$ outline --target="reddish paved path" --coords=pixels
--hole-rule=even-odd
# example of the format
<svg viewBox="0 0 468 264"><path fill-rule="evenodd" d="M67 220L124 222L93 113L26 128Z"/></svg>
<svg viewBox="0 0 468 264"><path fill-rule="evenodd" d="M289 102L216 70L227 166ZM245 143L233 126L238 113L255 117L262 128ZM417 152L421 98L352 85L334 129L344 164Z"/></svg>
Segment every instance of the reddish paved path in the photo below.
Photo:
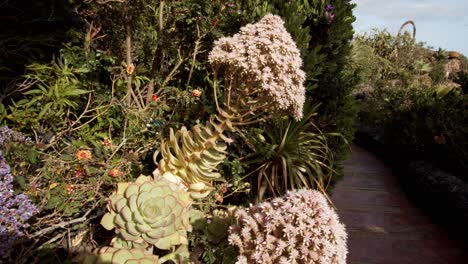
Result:
<svg viewBox="0 0 468 264"><path fill-rule="evenodd" d="M349 235L348 242L349 251L348 258L348 264L468 264L468 252L463 252L462 248L455 242L450 240L444 230L437 226L417 208L408 201L388 167L372 154L357 146L352 146L352 156L344 164L344 179L338 183L333 192L332 199L336 206L341 220L346 226Z"/></svg>

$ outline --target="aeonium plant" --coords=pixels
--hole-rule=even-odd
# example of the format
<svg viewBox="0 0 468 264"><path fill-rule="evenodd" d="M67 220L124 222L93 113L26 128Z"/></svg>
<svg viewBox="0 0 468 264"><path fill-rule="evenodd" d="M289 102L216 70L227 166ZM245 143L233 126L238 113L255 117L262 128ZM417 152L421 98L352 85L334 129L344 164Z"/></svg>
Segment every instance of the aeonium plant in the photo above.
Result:
<svg viewBox="0 0 468 264"><path fill-rule="evenodd" d="M302 119L302 110L305 99L305 89L303 85L305 74L301 69L302 63L299 51L279 16L267 15L258 22L241 28L238 34L217 40L209 56L209 60L213 67L214 83L213 91L217 112L206 125L197 125L189 129L183 127L175 132L171 129L169 139L163 140L159 151L155 153L154 160L158 167L155 171L153 177L141 176L133 183L119 183L117 190L109 199L108 212L102 219L101 224L108 230L114 229L119 237L114 242L112 248L140 248L152 252L153 247L171 252L157 259L160 264L169 259L179 263L186 261L187 251L187 232L191 231L189 217L192 200L206 197L213 189L213 181L222 178L216 167L226 159L227 143L233 143L223 132L236 130L236 126L247 125L262 121L274 116L288 114L297 119ZM97 256L105 254L104 259L112 258L112 263L136 263L127 261L127 257L138 256L147 259L147 255L142 255L140 251L130 252L121 250L108 249L95 252ZM125 261L120 262L116 256L125 256ZM222 76L223 85L219 86L218 76Z"/></svg>
<svg viewBox="0 0 468 264"><path fill-rule="evenodd" d="M156 181L151 177L141 175L133 182L124 182L118 183L116 191L110 196L107 207L108 211L101 220L101 225L108 230L115 230L116 234L109 247L99 248L85 258L83 263L163 263L169 260L179 263L188 258L188 246L187 232L191 231L192 227L189 222L190 210L192 202L189 193L182 189L180 185L163 178ZM152 254L155 247L161 252L169 252L165 255L157 256Z"/></svg>
<svg viewBox="0 0 468 264"><path fill-rule="evenodd" d="M108 211L101 220L101 223L107 230L116 229L116 233L120 235L123 239L140 243L145 242L149 245L153 245L160 249L167 250L174 246L188 243L187 236L187 232L192 230L189 221L189 212L191 201L188 193L182 190L175 184L164 179L156 181L149 177L141 175L135 182L129 183L119 183L117 189L109 199L108 204Z"/></svg>
<svg viewBox="0 0 468 264"><path fill-rule="evenodd" d="M257 23L247 25L241 28L240 32L231 37L222 38L216 41L214 47L209 56L209 60L214 70L215 85L219 72L224 76L224 100L222 106L216 101L218 112L222 115L225 111L230 115L234 125L241 125L252 122L256 122L269 117L287 114L298 120L302 118L303 105L305 101L305 88L303 84L305 79L305 72L301 70L302 64L300 52L291 36L284 27L284 22L278 15L267 15ZM213 87L215 93L218 87Z"/></svg>
<svg viewBox="0 0 468 264"><path fill-rule="evenodd" d="M169 140L162 140L160 151L155 153L155 162L159 165L155 175L161 175L166 172L170 172L181 180L187 187L193 198L204 198L212 191L212 181L222 178L216 167L226 159L226 143L232 143L232 139L224 135L224 131L235 130L237 126L247 125L262 121L272 117L287 114L298 120L302 118L305 99L305 88L303 84L306 74L301 70L302 60L298 49L290 34L285 30L284 23L280 17L275 15L267 15L258 22L241 28L240 32L231 37L221 38L214 43L214 47L208 56L213 69L214 80L213 95L218 113L212 117L205 126L197 125L190 130L184 127L175 133L171 130ZM218 88L218 75L222 75L223 89ZM157 162L157 155L161 153L162 158Z"/></svg>

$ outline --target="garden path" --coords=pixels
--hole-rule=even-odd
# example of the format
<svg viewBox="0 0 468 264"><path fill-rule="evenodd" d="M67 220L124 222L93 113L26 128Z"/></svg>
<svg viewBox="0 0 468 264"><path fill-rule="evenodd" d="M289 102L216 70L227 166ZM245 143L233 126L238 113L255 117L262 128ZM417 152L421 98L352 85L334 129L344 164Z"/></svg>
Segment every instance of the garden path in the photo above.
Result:
<svg viewBox="0 0 468 264"><path fill-rule="evenodd" d="M464 252L462 247L455 242L450 240L446 232L432 222L420 209L416 207L408 200L398 184L397 179L393 176L390 168L368 151L353 145L351 158L344 162L344 179L338 183L333 192L332 199L337 208L340 219L346 226L348 234L348 264L449 264L468 263L468 252Z"/></svg>

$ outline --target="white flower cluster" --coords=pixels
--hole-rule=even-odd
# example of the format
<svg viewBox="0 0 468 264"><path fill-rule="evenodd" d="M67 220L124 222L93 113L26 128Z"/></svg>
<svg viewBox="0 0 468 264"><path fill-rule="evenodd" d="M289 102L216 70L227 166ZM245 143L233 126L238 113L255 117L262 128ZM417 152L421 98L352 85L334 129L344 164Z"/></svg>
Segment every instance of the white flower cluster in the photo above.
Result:
<svg viewBox="0 0 468 264"><path fill-rule="evenodd" d="M286 111L297 119L302 119L303 105L305 101L305 88L303 84L305 79L305 72L301 70L302 62L299 51L291 36L285 29L283 20L279 16L273 15L267 15L255 24L249 24L241 28L240 32L231 37L221 38L215 42L214 47L209 56L210 63L214 66L226 66L230 76L237 79L258 92L256 100L260 103L268 103L267 110L282 112Z"/></svg>
<svg viewBox="0 0 468 264"><path fill-rule="evenodd" d="M239 248L238 264L266 263L288 263L307 264L311 263L330 264L346 264L347 247L346 243L347 237L344 225L339 222L336 212L330 207L322 193L314 190L289 191L285 196L275 199L271 202L265 202L247 209L240 209L235 213L239 223L230 227L228 240L230 244Z"/></svg>

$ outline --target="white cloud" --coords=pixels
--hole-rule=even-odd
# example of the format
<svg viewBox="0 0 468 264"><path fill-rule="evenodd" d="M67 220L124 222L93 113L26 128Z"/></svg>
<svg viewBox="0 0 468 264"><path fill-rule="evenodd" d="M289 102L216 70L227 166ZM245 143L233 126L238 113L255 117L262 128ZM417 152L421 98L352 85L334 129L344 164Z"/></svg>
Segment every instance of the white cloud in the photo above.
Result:
<svg viewBox="0 0 468 264"><path fill-rule="evenodd" d="M415 22L417 29L417 37L418 41L425 41L430 45L436 47L440 47L451 50L456 50L468 54L468 19L468 0L360 0L352 0L358 5L354 10L354 14L357 19L354 25L356 32L361 33L367 32L374 28L386 28L395 35L403 21L412 20Z"/></svg>
<svg viewBox="0 0 468 264"><path fill-rule="evenodd" d="M408 1L402 0L353 0L357 4L356 15L373 16L386 21L392 21L396 19L420 21L432 21L436 20L449 21L456 21L464 17L468 8L467 3L458 3L462 1L456 1L455 4L450 4L451 1L417 0ZM464 9L459 7L464 6Z"/></svg>

